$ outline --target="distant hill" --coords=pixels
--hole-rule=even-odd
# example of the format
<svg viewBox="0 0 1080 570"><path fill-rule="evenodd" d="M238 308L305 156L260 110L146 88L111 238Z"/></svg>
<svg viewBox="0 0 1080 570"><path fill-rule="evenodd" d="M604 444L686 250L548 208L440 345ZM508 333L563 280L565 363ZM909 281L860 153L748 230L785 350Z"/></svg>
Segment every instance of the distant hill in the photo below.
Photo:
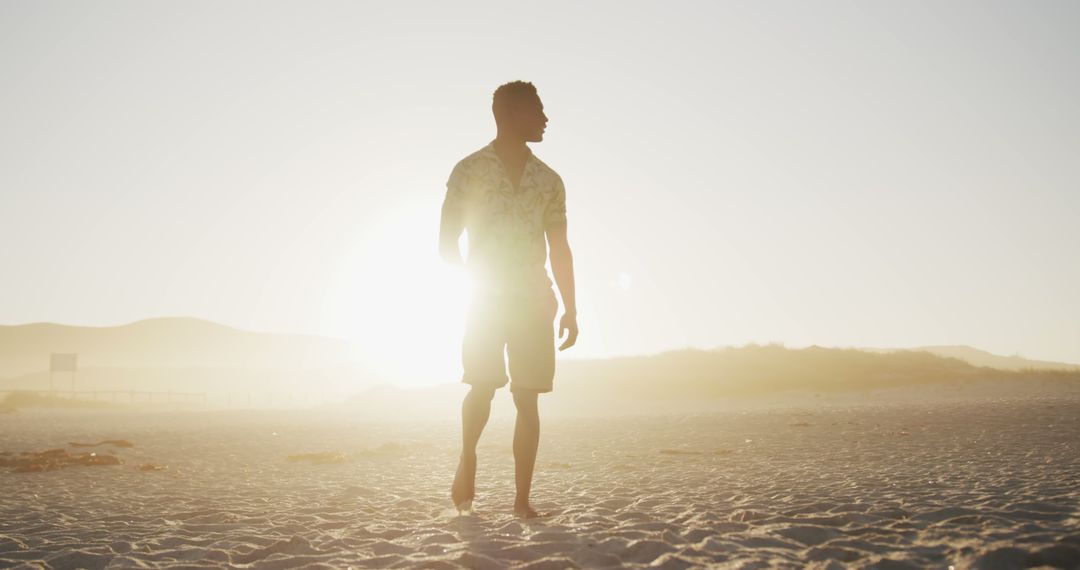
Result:
<svg viewBox="0 0 1080 570"><path fill-rule="evenodd" d="M867 348L859 349L864 351L883 353L903 351L922 351L941 356L960 359L972 365L1007 370L1080 370L1080 364L1076 364L1028 359L1017 356L1004 356L998 355L966 345L946 345L944 346L924 346L907 349Z"/></svg>
<svg viewBox="0 0 1080 570"><path fill-rule="evenodd" d="M961 359L973 365L1010 370L1080 370L1080 364L1075 364L1027 359L1017 356L1002 356L961 344L956 346L929 346L914 348L910 350L920 350L943 356Z"/></svg>
<svg viewBox="0 0 1080 570"><path fill-rule="evenodd" d="M200 392L217 402L259 405L303 404L337 397L394 381L390 378L378 378L352 359L352 346L345 340L314 336L244 331L196 318L154 318L114 327L89 327L42 323L0 327L0 391L49 389L49 353L72 352L79 354L78 390ZM716 401L726 398L791 393L858 393L874 390L931 386L965 386L987 381L1010 383L1022 392L1033 386L1046 384L1080 386L1080 366L999 356L965 346L923 347L918 350L811 348L791 349L776 345L752 345L737 348L691 349L636 356L589 360L559 359L553 402L576 402L586 407L606 406L615 402ZM417 406L412 390L391 389L369 391L356 398L391 413ZM444 386L432 406L440 408L459 386ZM70 376L62 373L54 379L57 389L70 389Z"/></svg>
<svg viewBox="0 0 1080 570"><path fill-rule="evenodd" d="M314 336L244 331L201 319L182 317L167 317L142 320L128 324L108 327L75 326L49 323L38 323L0 327L0 377L12 377L49 370L49 353L60 352L78 353L78 368L107 367L179 367L200 366L256 368L297 369L332 366L350 362L350 344L343 340Z"/></svg>
<svg viewBox="0 0 1080 570"><path fill-rule="evenodd" d="M179 317L149 319L112 327L94 327L41 323L0 327L0 390L42 390L50 388L49 353L69 352L78 354L77 390L126 390L200 392L216 395L217 400L257 398L262 405L287 398L307 399L354 391L377 380L362 365L351 360L351 346L347 341L315 336L244 331L200 319ZM56 373L55 388L67 390L73 387L69 373Z"/></svg>

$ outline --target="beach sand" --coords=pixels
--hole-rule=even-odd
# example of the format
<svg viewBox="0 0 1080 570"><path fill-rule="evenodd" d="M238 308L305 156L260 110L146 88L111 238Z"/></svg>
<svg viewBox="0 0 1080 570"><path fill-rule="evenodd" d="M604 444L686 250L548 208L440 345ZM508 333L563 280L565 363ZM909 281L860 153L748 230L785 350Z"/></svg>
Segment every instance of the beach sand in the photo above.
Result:
<svg viewBox="0 0 1080 570"><path fill-rule="evenodd" d="M108 439L130 440L135 447L97 446L96 452L116 454L123 464L18 474L0 467L0 566L65 568L209 566L275 568L319 567L528 568L616 567L819 568L1077 567L1080 563L1080 399L1046 399L796 407L676 415L544 419L533 495L535 508L551 516L527 521L513 517L512 416L495 413L481 442L475 516L457 516L447 497L459 449L460 429L456 421L374 422L339 411L201 412L197 413L23 412L0 415L0 451L34 451ZM144 464L168 468L143 471Z"/></svg>

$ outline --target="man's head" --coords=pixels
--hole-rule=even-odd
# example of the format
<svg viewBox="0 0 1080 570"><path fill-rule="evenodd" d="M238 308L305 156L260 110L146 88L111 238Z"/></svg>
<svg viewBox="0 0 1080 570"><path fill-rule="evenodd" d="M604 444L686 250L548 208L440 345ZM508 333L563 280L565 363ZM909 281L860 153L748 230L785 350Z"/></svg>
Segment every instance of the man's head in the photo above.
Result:
<svg viewBox="0 0 1080 570"><path fill-rule="evenodd" d="M531 82L515 81L498 86L493 95L492 109L496 122L498 130L501 134L520 137L529 142L541 142L548 118L543 111L543 105L534 86Z"/></svg>

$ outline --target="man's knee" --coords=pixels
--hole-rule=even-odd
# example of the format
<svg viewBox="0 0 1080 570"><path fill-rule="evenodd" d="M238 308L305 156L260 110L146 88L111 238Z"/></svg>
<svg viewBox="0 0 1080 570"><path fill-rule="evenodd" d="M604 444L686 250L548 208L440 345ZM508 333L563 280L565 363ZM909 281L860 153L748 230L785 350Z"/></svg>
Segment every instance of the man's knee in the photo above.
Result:
<svg viewBox="0 0 1080 570"><path fill-rule="evenodd" d="M496 388L481 386L472 386L467 396L468 399L476 401L491 402L495 396Z"/></svg>
<svg viewBox="0 0 1080 570"><path fill-rule="evenodd" d="M530 413L536 413L538 405L538 392L532 391L515 391L517 392L512 392L515 405L519 412Z"/></svg>

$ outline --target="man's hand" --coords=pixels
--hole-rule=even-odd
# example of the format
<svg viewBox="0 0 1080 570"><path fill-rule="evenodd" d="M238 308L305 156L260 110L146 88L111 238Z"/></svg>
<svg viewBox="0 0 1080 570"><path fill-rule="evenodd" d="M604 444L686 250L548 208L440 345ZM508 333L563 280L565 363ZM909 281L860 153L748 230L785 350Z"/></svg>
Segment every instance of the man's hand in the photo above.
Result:
<svg viewBox="0 0 1080 570"><path fill-rule="evenodd" d="M572 346L576 343L576 339L578 335L578 327L576 319L576 314L572 313L564 313L560 321L559 330L559 338L563 338L563 331L568 331L567 339L557 348L561 351L566 349Z"/></svg>
<svg viewBox="0 0 1080 570"><path fill-rule="evenodd" d="M457 243L440 244L440 256L445 263L453 267L460 267L464 265L463 259L461 255L460 250Z"/></svg>

